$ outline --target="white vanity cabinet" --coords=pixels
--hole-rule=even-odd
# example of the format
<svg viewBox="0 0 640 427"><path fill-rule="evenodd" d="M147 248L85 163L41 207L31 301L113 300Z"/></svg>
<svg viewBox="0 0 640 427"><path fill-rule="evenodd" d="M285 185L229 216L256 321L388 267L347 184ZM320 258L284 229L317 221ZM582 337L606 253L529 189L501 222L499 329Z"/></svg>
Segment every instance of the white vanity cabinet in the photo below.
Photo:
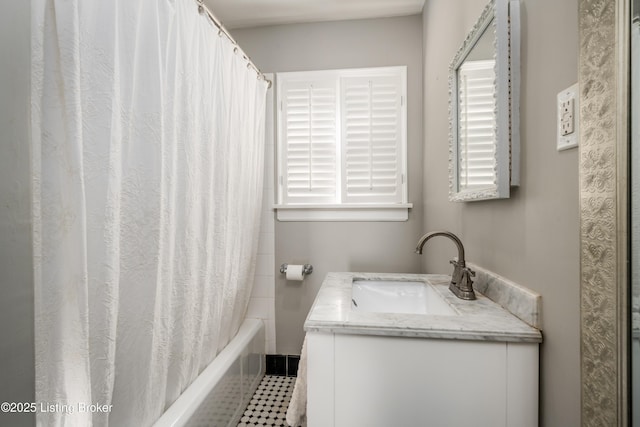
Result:
<svg viewBox="0 0 640 427"><path fill-rule="evenodd" d="M305 323L307 334L307 427L459 427L534 427L538 425L539 344L542 339L541 333L480 293L476 301L464 301L455 297L447 288L449 277L438 275L399 275L364 273L330 273L326 277ZM455 315L429 315L368 312L352 309L352 282L359 279L370 280L377 279L422 281L435 289L441 299L451 306ZM519 307L526 307L526 294L524 300L518 300ZM510 294L510 300L517 300L516 294ZM537 317L538 307L534 305L533 311Z"/></svg>
<svg viewBox="0 0 640 427"><path fill-rule="evenodd" d="M538 426L538 343L471 341L313 332L307 334L308 374L308 427L358 427L420 426L533 427Z"/></svg>

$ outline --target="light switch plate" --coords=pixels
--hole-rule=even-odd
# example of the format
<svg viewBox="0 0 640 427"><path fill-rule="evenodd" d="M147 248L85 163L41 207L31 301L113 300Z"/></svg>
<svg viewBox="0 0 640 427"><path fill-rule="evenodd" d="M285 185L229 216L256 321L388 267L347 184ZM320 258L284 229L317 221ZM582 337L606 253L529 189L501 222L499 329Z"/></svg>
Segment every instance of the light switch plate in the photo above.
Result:
<svg viewBox="0 0 640 427"><path fill-rule="evenodd" d="M578 146L579 134L579 92L577 83L557 94L557 150L560 151L576 147Z"/></svg>

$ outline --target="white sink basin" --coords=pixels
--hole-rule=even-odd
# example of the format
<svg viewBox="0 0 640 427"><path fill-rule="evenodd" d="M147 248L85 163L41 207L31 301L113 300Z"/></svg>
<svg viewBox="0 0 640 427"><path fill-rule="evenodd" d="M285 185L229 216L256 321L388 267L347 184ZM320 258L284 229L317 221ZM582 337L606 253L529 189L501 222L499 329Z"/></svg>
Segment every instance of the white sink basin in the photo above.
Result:
<svg viewBox="0 0 640 427"><path fill-rule="evenodd" d="M457 315L456 311L438 294L432 286L423 282L414 281L359 280L354 278L352 286L352 303L351 308L355 311L389 313L419 314L430 315Z"/></svg>

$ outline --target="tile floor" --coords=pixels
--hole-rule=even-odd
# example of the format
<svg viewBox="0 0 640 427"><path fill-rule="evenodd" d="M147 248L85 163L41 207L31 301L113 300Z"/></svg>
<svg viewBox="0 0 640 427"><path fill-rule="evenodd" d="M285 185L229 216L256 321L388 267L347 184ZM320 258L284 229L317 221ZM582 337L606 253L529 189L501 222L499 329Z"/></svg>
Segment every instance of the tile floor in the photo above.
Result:
<svg viewBox="0 0 640 427"><path fill-rule="evenodd" d="M238 427L288 427L286 420L286 413L292 394L296 378L292 377L281 376L265 375L258 387L254 395L242 417Z"/></svg>

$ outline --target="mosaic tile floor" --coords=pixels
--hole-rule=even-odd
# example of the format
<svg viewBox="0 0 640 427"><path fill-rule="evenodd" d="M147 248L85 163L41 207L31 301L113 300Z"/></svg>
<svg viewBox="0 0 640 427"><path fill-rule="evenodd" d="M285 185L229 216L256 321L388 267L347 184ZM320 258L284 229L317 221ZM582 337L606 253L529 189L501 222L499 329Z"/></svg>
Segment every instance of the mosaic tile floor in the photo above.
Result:
<svg viewBox="0 0 640 427"><path fill-rule="evenodd" d="M286 413L292 394L296 378L292 377L265 375L258 387L254 395L242 417L238 427L288 427L286 420Z"/></svg>

